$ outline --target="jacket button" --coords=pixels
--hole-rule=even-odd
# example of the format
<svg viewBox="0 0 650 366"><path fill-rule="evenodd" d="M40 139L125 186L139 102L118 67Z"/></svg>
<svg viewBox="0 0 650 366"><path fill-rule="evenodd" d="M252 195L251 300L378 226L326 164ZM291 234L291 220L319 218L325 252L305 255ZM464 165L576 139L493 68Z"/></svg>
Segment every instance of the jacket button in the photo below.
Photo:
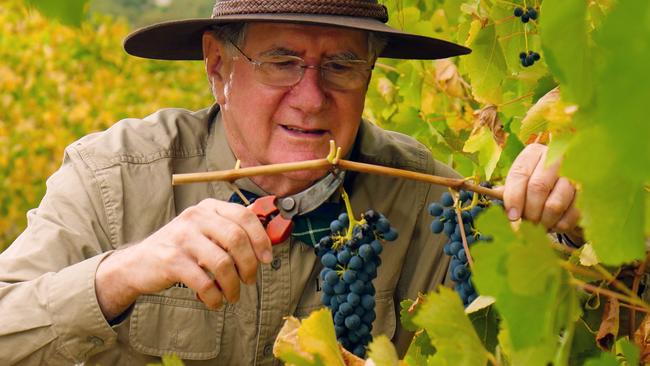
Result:
<svg viewBox="0 0 650 366"><path fill-rule="evenodd" d="M277 258L276 258L271 261L271 266L274 270L278 270L281 266L281 259Z"/></svg>
<svg viewBox="0 0 650 366"><path fill-rule="evenodd" d="M270 357L272 354L273 350L273 346L272 344L268 344L264 346L263 353L265 357Z"/></svg>

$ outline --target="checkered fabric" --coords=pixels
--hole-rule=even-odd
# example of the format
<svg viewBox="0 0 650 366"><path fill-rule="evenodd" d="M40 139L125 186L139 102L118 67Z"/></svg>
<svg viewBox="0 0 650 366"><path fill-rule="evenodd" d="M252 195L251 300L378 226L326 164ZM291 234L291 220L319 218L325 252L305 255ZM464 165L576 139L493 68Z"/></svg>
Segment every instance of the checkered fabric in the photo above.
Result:
<svg viewBox="0 0 650 366"><path fill-rule="evenodd" d="M329 235L330 231L329 226L332 221L342 212L340 205L336 203L325 202L315 210L304 215L298 215L293 218L294 226L291 236L295 239L307 245L312 247L324 236ZM248 191L241 190L244 196L252 203L258 196ZM233 193L228 201L244 205L244 203L236 193Z"/></svg>

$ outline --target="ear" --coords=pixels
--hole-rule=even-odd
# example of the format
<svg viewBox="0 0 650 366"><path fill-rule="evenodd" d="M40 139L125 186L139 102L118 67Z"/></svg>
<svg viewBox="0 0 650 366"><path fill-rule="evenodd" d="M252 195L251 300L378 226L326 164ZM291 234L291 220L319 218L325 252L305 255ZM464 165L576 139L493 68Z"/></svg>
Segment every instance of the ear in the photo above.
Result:
<svg viewBox="0 0 650 366"><path fill-rule="evenodd" d="M214 35L209 31L204 31L202 39L202 45L205 64L207 77L211 87L211 89L217 103L221 105L225 103L224 95L225 73L224 67L225 49L222 42L214 37Z"/></svg>

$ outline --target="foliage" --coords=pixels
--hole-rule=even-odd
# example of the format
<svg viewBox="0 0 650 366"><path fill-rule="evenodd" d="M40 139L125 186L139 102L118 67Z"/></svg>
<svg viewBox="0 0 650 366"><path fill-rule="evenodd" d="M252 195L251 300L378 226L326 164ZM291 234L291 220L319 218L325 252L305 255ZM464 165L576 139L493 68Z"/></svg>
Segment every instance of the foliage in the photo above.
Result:
<svg viewBox="0 0 650 366"><path fill-rule="evenodd" d="M37 205L45 190L45 179L59 167L64 147L85 134L107 128L120 119L128 117L143 117L162 107L180 106L190 109L199 109L211 105L212 99L200 63L186 62L180 63L151 61L130 57L122 51L121 43L128 30L126 23L107 17L95 15L79 28L70 28L26 8L21 1L9 0L0 4L0 126L0 250L9 245L25 226L25 212Z"/></svg>
<svg viewBox="0 0 650 366"><path fill-rule="evenodd" d="M135 28L167 20L175 19L208 17L211 13L214 4L214 0L91 0L89 8L90 11L125 18L131 26Z"/></svg>

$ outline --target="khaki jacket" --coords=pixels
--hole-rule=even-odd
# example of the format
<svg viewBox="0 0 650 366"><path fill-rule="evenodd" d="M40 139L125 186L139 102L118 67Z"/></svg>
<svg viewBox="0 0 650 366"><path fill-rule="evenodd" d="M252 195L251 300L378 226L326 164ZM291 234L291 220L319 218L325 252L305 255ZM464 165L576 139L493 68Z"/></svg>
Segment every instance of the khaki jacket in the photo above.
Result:
<svg viewBox="0 0 650 366"><path fill-rule="evenodd" d="M179 109L165 109L143 119L128 119L119 122L106 131L87 136L67 147L62 167L47 181L47 192L38 208L28 211L28 228L0 257L0 364L61 365L85 362L90 365L143 365L149 362L159 362L159 356L174 353L184 359L186 365L278 365L272 354L272 345L286 315L302 317L321 307L318 277L321 267L312 248L292 239L273 247L275 262L260 267L256 284L242 287L240 301L212 312L196 299L192 289L175 286L154 295L141 296L121 323L111 326L102 315L95 295L94 278L98 263L115 250L141 240L168 222L186 208L210 197L227 201L233 191L226 183L206 183L172 187L171 174L228 169L234 167L235 159L227 144L216 107L195 112ZM442 250L443 236L430 234L427 204L438 199L444 188L412 181L357 173L350 192L353 208L359 213L370 207L385 214L400 231L399 240L385 245L375 285L377 318L374 323L373 335L384 334L393 339L400 353L404 353L412 336L399 325L399 301L435 287L444 280L448 261ZM355 160L447 176L455 176L451 169L434 161L426 148L408 137L383 130L363 121L355 147ZM259 194L264 193L249 180L240 180L240 187Z"/></svg>

